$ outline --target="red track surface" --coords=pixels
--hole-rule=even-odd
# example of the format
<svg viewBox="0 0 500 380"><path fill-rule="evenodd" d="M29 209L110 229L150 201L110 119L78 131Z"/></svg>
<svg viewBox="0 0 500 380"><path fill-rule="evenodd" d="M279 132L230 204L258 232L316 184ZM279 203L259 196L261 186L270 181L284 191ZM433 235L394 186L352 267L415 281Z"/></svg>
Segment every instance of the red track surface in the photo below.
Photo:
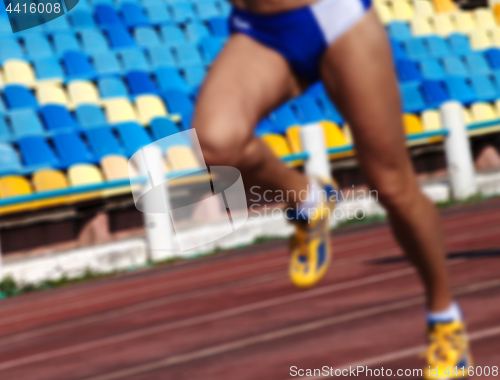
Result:
<svg viewBox="0 0 500 380"><path fill-rule="evenodd" d="M286 275L287 255L285 242L277 242L195 261L120 276L53 291L37 293L0 302L0 379L26 380L121 379L225 380L270 379L284 380L290 378L290 366L315 369L325 366L336 368L360 365L376 368L407 369L420 368L423 364L418 355L423 350L424 336L423 299L422 288L413 270L403 258L386 225L379 225L334 232L335 261L326 279L316 289L300 292L291 287ZM500 199L478 205L447 211L444 216L450 269L454 290L467 317L476 366L500 366Z"/></svg>

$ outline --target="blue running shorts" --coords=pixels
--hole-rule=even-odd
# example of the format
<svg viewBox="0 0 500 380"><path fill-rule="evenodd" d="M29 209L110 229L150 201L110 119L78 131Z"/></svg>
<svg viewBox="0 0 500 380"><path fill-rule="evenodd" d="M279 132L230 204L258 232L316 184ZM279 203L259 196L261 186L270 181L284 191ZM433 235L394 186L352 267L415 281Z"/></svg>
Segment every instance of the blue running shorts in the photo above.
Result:
<svg viewBox="0 0 500 380"><path fill-rule="evenodd" d="M234 6L229 20L231 33L242 33L281 54L288 61L293 71L299 76L315 82L319 76L319 65L321 58L327 47L355 25L371 7L371 0L321 0L311 5L283 12L270 14L259 14L250 12Z"/></svg>

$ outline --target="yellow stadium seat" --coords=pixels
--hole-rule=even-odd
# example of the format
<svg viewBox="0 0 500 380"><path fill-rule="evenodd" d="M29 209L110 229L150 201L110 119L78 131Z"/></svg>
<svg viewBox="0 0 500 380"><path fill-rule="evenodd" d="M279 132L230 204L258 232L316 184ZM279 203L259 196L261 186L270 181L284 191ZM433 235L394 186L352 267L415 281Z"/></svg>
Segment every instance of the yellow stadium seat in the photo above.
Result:
<svg viewBox="0 0 500 380"><path fill-rule="evenodd" d="M281 135L275 134L267 134L261 137L261 138L270 148L277 157L285 156L291 154L291 150L285 139Z"/></svg>
<svg viewBox="0 0 500 380"><path fill-rule="evenodd" d="M496 22L496 23L500 25L500 3L496 3L493 7L493 12Z"/></svg>
<svg viewBox="0 0 500 380"><path fill-rule="evenodd" d="M464 120L466 124L469 124L473 122L473 119L471 113L468 109L464 108L463 107L463 112Z"/></svg>
<svg viewBox="0 0 500 380"><path fill-rule="evenodd" d="M476 103L471 106L472 122L479 122L491 120L498 118L497 112L491 104L487 103Z"/></svg>
<svg viewBox="0 0 500 380"><path fill-rule="evenodd" d="M320 123L323 129L325 137L325 141L327 148L340 147L349 144L348 140L338 125L332 122L328 121L323 121Z"/></svg>
<svg viewBox="0 0 500 380"><path fill-rule="evenodd" d="M413 18L411 22L411 26L412 34L416 36L422 36L426 35L435 34L436 33L433 28L427 16L417 16Z"/></svg>
<svg viewBox="0 0 500 380"><path fill-rule="evenodd" d="M463 11L459 11L452 15L457 31L461 33L468 33L474 31L477 27L477 25L475 21L471 12Z"/></svg>
<svg viewBox="0 0 500 380"><path fill-rule="evenodd" d="M174 146L166 151L166 157L170 165L169 166L175 171L182 170L186 170L200 168L200 165L197 159L195 154L191 148L186 146Z"/></svg>
<svg viewBox="0 0 500 380"><path fill-rule="evenodd" d="M411 114L404 114L403 116L403 120L406 134L408 135L417 133L421 133L425 130L420 119L418 116Z"/></svg>
<svg viewBox="0 0 500 380"><path fill-rule="evenodd" d="M300 135L300 131L301 127L299 126L292 126L287 129L286 134L286 135L290 149L291 147L291 152L296 153L298 153L302 151Z"/></svg>
<svg viewBox="0 0 500 380"><path fill-rule="evenodd" d="M69 83L67 87L69 95L71 102L71 107L75 107L81 104L99 104L99 96L98 91L93 83L89 81L80 80L76 80Z"/></svg>
<svg viewBox="0 0 500 380"><path fill-rule="evenodd" d="M68 182L65 176L61 171L49 169L44 169L35 173L32 178L32 181L35 192L40 192L51 191L55 190L64 189L68 187ZM35 202L37 207L46 207L64 204L66 204L70 201L68 197L63 196Z"/></svg>
<svg viewBox="0 0 500 380"><path fill-rule="evenodd" d="M475 50L480 50L489 48L493 46L494 46L494 44L487 31L485 30L480 29L476 29L470 33L470 37L471 47Z"/></svg>
<svg viewBox="0 0 500 380"><path fill-rule="evenodd" d="M59 104L68 107L68 100L65 92L61 86L54 84L42 84L37 87L36 94L38 101L40 105L51 104Z"/></svg>
<svg viewBox="0 0 500 380"><path fill-rule="evenodd" d="M492 42L493 46L500 47L500 29L498 26L490 31L491 35Z"/></svg>
<svg viewBox="0 0 500 380"><path fill-rule="evenodd" d="M4 76L5 84L21 84L27 86L32 86L36 80L35 75L33 69L29 63L25 61L16 59L11 59L4 62L3 67Z"/></svg>
<svg viewBox="0 0 500 380"><path fill-rule="evenodd" d="M495 17L491 9L487 8L480 8L475 10L475 15L477 24L480 28L485 29L491 29L496 27Z"/></svg>
<svg viewBox="0 0 500 380"><path fill-rule="evenodd" d="M145 125L149 125L152 119L159 117L163 117L167 116L167 110L162 100L158 96L152 95L139 95L135 100L136 107L137 109L140 122Z"/></svg>
<svg viewBox="0 0 500 380"><path fill-rule="evenodd" d="M102 183L103 181L103 177L99 169L93 165L85 164L77 164L69 168L67 173L70 186L74 187ZM76 202L90 199L103 196L103 191L95 191L76 195L70 197L72 202Z"/></svg>
<svg viewBox="0 0 500 380"><path fill-rule="evenodd" d="M0 199L12 197L23 196L32 194L32 190L30 184L27 179L21 176L11 175L13 176L5 176L0 179ZM25 211L31 210L33 207L33 202L27 202L25 203L9 206L0 207L0 214L4 214L9 213Z"/></svg>
<svg viewBox="0 0 500 380"><path fill-rule="evenodd" d="M433 0L434 8L437 14L438 13L443 13L454 12L457 8L453 0Z"/></svg>
<svg viewBox="0 0 500 380"><path fill-rule="evenodd" d="M123 156L115 155L105 156L101 161L101 169L106 180L110 181L131 178L137 177L137 173L133 167L129 167L127 158ZM107 197L115 195L128 193L131 191L130 186L124 186L122 187L106 190L102 194Z"/></svg>
<svg viewBox="0 0 500 380"><path fill-rule="evenodd" d="M425 131L429 131L440 130L444 127L442 127L442 122L440 114L438 111L430 110L423 112L421 117L422 119L423 128Z"/></svg>
<svg viewBox="0 0 500 380"><path fill-rule="evenodd" d="M390 8L387 4L388 3L380 2L375 2L374 6L379 18L383 24L387 25L388 24L394 19L392 12Z"/></svg>
<svg viewBox="0 0 500 380"><path fill-rule="evenodd" d="M344 125L342 128L342 130L347 142L347 144L353 144L353 141L351 129L349 125L348 124L344 124Z"/></svg>
<svg viewBox="0 0 500 380"><path fill-rule="evenodd" d="M433 4L427 0L415 0L414 3L414 11L416 15L430 17L434 15L435 13L433 6Z"/></svg>
<svg viewBox="0 0 500 380"><path fill-rule="evenodd" d="M115 123L126 122L130 121L139 122L136 112L133 106L127 98L115 98L104 101L104 104L106 112L107 121L112 124Z"/></svg>
<svg viewBox="0 0 500 380"><path fill-rule="evenodd" d="M437 14L432 18L433 22L434 28L437 34L441 36L445 37L457 31L455 26L453 22L452 23L451 15L447 14Z"/></svg>
<svg viewBox="0 0 500 380"><path fill-rule="evenodd" d="M395 20L408 21L410 21L413 17L414 13L412 5L408 1L404 0L397 0L392 3L393 15Z"/></svg>

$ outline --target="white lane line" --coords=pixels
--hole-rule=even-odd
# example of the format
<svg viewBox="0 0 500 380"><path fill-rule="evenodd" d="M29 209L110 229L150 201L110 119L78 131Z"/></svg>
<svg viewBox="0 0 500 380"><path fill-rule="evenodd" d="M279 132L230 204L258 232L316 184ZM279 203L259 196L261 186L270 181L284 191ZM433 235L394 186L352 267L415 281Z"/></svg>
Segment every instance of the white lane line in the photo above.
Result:
<svg viewBox="0 0 500 380"><path fill-rule="evenodd" d="M354 368L358 366L369 367L399 360L418 355L426 350L426 345L421 345L402 350L369 358L337 367L336 370L340 370ZM495 327L489 328L474 332L469 334L469 341L475 341L500 335L500 325ZM313 380L318 380L328 376L318 376L314 377L303 377L304 379Z"/></svg>

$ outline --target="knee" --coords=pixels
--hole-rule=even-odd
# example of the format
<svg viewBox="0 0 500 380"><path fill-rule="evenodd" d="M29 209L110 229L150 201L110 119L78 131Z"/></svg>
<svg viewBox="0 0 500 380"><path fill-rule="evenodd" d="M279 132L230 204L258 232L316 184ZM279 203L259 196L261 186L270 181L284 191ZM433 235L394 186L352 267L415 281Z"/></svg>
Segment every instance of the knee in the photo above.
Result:
<svg viewBox="0 0 500 380"><path fill-rule="evenodd" d="M421 195L421 192L416 181L412 175L408 177L404 176L396 176L392 178L386 178L382 177L373 184L373 188L377 191L378 200L389 213L407 212L411 207L416 206Z"/></svg>
<svg viewBox="0 0 500 380"><path fill-rule="evenodd" d="M249 138L241 133L237 126L232 126L226 129L222 123L214 123L212 124L205 124L202 129L197 130L197 133L205 163L209 166L223 166L240 167L244 159L244 153L247 149Z"/></svg>

